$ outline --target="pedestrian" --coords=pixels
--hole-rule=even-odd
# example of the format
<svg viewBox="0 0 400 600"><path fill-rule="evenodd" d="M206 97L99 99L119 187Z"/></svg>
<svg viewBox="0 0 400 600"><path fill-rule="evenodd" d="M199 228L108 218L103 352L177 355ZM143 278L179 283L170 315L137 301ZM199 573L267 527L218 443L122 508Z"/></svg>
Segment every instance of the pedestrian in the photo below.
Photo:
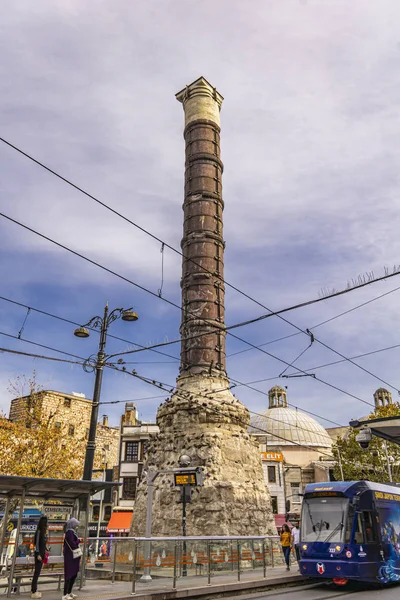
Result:
<svg viewBox="0 0 400 600"><path fill-rule="evenodd" d="M292 536L292 546L294 549L296 557L297 562L299 563L300 559L300 536L299 523L295 522L291 532Z"/></svg>
<svg viewBox="0 0 400 600"><path fill-rule="evenodd" d="M40 575L47 550L47 540L48 536L47 531L47 527L48 521L46 516L41 516L38 522L34 538L34 573L31 586L31 598L38 599L42 597L42 593L37 591L38 580Z"/></svg>
<svg viewBox="0 0 400 600"><path fill-rule="evenodd" d="M76 532L79 525L79 520L72 518L67 521L65 528L65 532L63 548L64 560L64 593L61 600L72 600L76 598L76 595L72 593L73 586L80 568L80 561L82 554L80 550L80 541Z"/></svg>
<svg viewBox="0 0 400 600"><path fill-rule="evenodd" d="M292 536L288 524L283 524L280 536L281 543L286 565L286 570L289 571L290 569L290 554L292 543Z"/></svg>

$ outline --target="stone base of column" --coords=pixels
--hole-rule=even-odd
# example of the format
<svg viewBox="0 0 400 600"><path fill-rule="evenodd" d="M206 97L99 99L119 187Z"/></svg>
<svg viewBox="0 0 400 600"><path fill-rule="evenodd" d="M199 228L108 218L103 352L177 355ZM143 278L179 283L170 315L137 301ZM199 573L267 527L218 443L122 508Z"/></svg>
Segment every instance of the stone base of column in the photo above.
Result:
<svg viewBox="0 0 400 600"><path fill-rule="evenodd" d="M160 433L149 442L147 468L159 470L177 468L180 455L187 454L192 458L191 467L203 466L205 470L204 486L193 488L192 503L187 506L187 535L265 535L276 534L269 493L265 484L258 445L247 433L249 414L247 408L232 395L227 378L197 375L179 378L176 393L159 407L157 417ZM159 475L154 491L152 536L171 536L182 535L182 506L179 502L180 490L174 486L173 475ZM147 487L143 479L139 486L135 504L131 534L143 536L145 531Z"/></svg>

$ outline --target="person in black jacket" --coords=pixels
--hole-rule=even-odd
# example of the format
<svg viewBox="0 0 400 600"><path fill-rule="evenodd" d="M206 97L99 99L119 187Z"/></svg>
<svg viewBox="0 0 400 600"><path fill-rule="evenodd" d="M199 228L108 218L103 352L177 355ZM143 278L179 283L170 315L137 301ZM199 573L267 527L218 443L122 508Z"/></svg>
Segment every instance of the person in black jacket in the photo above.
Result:
<svg viewBox="0 0 400 600"><path fill-rule="evenodd" d="M31 598L38 599L42 597L41 593L37 591L37 584L41 571L46 552L46 547L48 535L47 534L47 523L48 521L46 516L41 516L38 523L34 538L35 549L34 552L34 559L35 563L34 572L31 589Z"/></svg>

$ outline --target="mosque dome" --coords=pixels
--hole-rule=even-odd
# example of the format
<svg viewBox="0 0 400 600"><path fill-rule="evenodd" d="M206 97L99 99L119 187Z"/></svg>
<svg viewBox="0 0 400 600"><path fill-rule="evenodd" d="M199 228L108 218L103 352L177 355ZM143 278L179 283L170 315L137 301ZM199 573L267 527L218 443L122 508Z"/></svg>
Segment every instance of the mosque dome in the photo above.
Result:
<svg viewBox="0 0 400 600"><path fill-rule="evenodd" d="M291 446L299 444L310 447L323 448L331 448L332 442L329 435L322 425L310 416L298 410L289 408L287 401L286 390L278 386L274 386L269 392L269 409L257 415L253 415L250 421L249 433L253 435L266 436L268 445Z"/></svg>

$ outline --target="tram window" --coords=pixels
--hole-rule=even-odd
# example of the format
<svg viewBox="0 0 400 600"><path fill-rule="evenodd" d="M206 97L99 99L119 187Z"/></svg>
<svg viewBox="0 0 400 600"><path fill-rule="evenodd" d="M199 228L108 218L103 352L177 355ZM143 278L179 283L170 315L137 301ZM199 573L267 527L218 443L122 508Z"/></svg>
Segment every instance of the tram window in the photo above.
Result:
<svg viewBox="0 0 400 600"><path fill-rule="evenodd" d="M354 536L354 542L357 544L361 544L365 543L363 530L362 517L361 513L357 513L356 518L356 528Z"/></svg>
<svg viewBox="0 0 400 600"><path fill-rule="evenodd" d="M348 511L346 523L345 538L345 543L350 543L351 536L353 524L354 516L354 510L353 506L350 505Z"/></svg>
<svg viewBox="0 0 400 600"><path fill-rule="evenodd" d="M368 511L364 511L363 513L365 529L365 534L366 542L368 543L372 542L376 542L376 538L374 525L372 515L372 513Z"/></svg>

